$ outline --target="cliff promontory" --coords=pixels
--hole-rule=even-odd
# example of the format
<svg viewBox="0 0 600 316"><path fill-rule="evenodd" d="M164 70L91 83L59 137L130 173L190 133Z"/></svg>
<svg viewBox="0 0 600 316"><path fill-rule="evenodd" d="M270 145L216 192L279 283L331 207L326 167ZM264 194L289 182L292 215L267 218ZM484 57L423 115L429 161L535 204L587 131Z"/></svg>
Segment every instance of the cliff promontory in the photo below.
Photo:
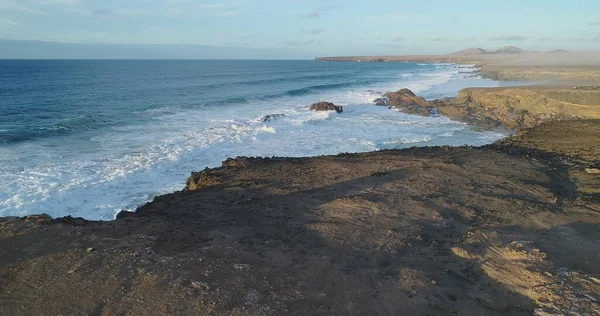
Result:
<svg viewBox="0 0 600 316"><path fill-rule="evenodd" d="M447 117L486 128L493 128L502 127L510 129L516 129L533 127L545 122L569 119L595 119L600 118L600 87L592 86L581 86L577 87L565 86L550 87L546 86L532 86L528 87L488 88L471 88L460 91L457 97L435 100L428 102L421 98L415 96L410 90L404 89L386 94L388 98L387 105L409 114L428 115L433 112L438 113Z"/></svg>
<svg viewBox="0 0 600 316"><path fill-rule="evenodd" d="M188 179L186 190L162 196L128 214L108 222L92 222L81 219L38 216L0 219L0 314L7 315L206 315L425 315L533 315L578 313L591 316L600 313L600 177L592 171L600 169L600 121L566 121L547 123L487 147L434 147L308 158L229 158L222 167L195 173Z"/></svg>

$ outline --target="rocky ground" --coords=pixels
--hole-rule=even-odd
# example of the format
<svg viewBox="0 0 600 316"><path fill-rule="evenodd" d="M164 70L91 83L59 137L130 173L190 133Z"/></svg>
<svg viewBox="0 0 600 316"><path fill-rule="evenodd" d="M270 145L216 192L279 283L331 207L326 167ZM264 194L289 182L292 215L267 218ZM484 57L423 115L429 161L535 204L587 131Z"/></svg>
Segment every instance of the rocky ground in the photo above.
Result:
<svg viewBox="0 0 600 316"><path fill-rule="evenodd" d="M191 174L185 191L159 196L133 213L123 213L112 222L90 222L80 219L39 216L0 219L0 315L158 315L451 315L600 315L600 174L600 120L568 121L545 123L487 147L434 147L310 158L230 159L221 167Z"/></svg>
<svg viewBox="0 0 600 316"><path fill-rule="evenodd" d="M457 97L435 100L429 102L407 89L402 89L396 92L388 92L385 99L376 99L376 104L389 106L409 114L415 114L427 116L433 113L443 115L447 117L487 129L502 128L513 130L533 127L545 122L569 119L600 119L600 86L528 86L526 87L479 88L471 88L460 91Z"/></svg>

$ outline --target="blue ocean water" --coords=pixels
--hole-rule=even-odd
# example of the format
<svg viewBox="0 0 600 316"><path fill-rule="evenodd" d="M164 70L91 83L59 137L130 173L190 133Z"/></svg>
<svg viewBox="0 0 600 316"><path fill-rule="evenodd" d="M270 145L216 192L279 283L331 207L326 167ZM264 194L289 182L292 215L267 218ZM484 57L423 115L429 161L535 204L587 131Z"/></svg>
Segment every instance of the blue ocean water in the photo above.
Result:
<svg viewBox="0 0 600 316"><path fill-rule="evenodd" d="M223 159L236 156L308 156L426 145L484 145L504 136L498 132L476 132L469 126L440 117L417 117L373 105L372 101L386 92L406 87L429 98L450 96L467 86L497 86L501 83L476 77L475 68L448 64L384 63L330 63L310 61L246 61L224 60L138 61L93 60L85 61L6 61L0 61L0 216L20 216L43 212L55 216L79 216L91 219L111 219L121 209L133 209L157 195L182 189L189 172L219 165ZM321 99L345 106L342 114L309 111L307 106ZM273 122L262 122L261 118L269 114L285 114Z"/></svg>

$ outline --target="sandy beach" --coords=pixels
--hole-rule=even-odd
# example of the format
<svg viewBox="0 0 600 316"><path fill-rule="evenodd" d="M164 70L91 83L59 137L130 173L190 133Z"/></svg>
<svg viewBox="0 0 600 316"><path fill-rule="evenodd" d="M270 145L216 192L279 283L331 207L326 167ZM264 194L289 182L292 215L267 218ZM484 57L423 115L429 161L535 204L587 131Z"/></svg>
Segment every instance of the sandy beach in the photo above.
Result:
<svg viewBox="0 0 600 316"><path fill-rule="evenodd" d="M406 103L406 95L390 95L400 101L387 106L425 116L435 107L443 115L484 128L504 128L517 134L484 147L428 147L309 158L240 158L225 160L221 167L191 173L185 190L157 197L134 213L122 212L115 221L95 222L74 218L51 218L45 215L0 219L0 314L181 315L557 315L600 315L600 87L600 60L596 55L571 53L528 53L520 54L361 57L320 58L324 61L406 61L472 63L479 65L486 76L500 79L544 81L549 85L463 90L454 98Z"/></svg>

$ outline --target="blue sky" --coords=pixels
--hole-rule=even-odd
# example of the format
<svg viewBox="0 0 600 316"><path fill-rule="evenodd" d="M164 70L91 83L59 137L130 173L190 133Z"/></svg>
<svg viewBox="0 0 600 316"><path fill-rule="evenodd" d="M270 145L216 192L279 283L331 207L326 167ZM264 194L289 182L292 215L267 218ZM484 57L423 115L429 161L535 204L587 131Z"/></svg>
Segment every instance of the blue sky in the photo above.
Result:
<svg viewBox="0 0 600 316"><path fill-rule="evenodd" d="M362 55L444 53L471 47L495 48L508 45L537 50L561 48L584 51L600 50L600 1L596 0L427 0L415 1L381 0L360 1L346 0L157 0L0 0L0 39L48 41L71 43L120 44L203 45L270 52L279 56ZM242 59L245 50L238 50Z"/></svg>

